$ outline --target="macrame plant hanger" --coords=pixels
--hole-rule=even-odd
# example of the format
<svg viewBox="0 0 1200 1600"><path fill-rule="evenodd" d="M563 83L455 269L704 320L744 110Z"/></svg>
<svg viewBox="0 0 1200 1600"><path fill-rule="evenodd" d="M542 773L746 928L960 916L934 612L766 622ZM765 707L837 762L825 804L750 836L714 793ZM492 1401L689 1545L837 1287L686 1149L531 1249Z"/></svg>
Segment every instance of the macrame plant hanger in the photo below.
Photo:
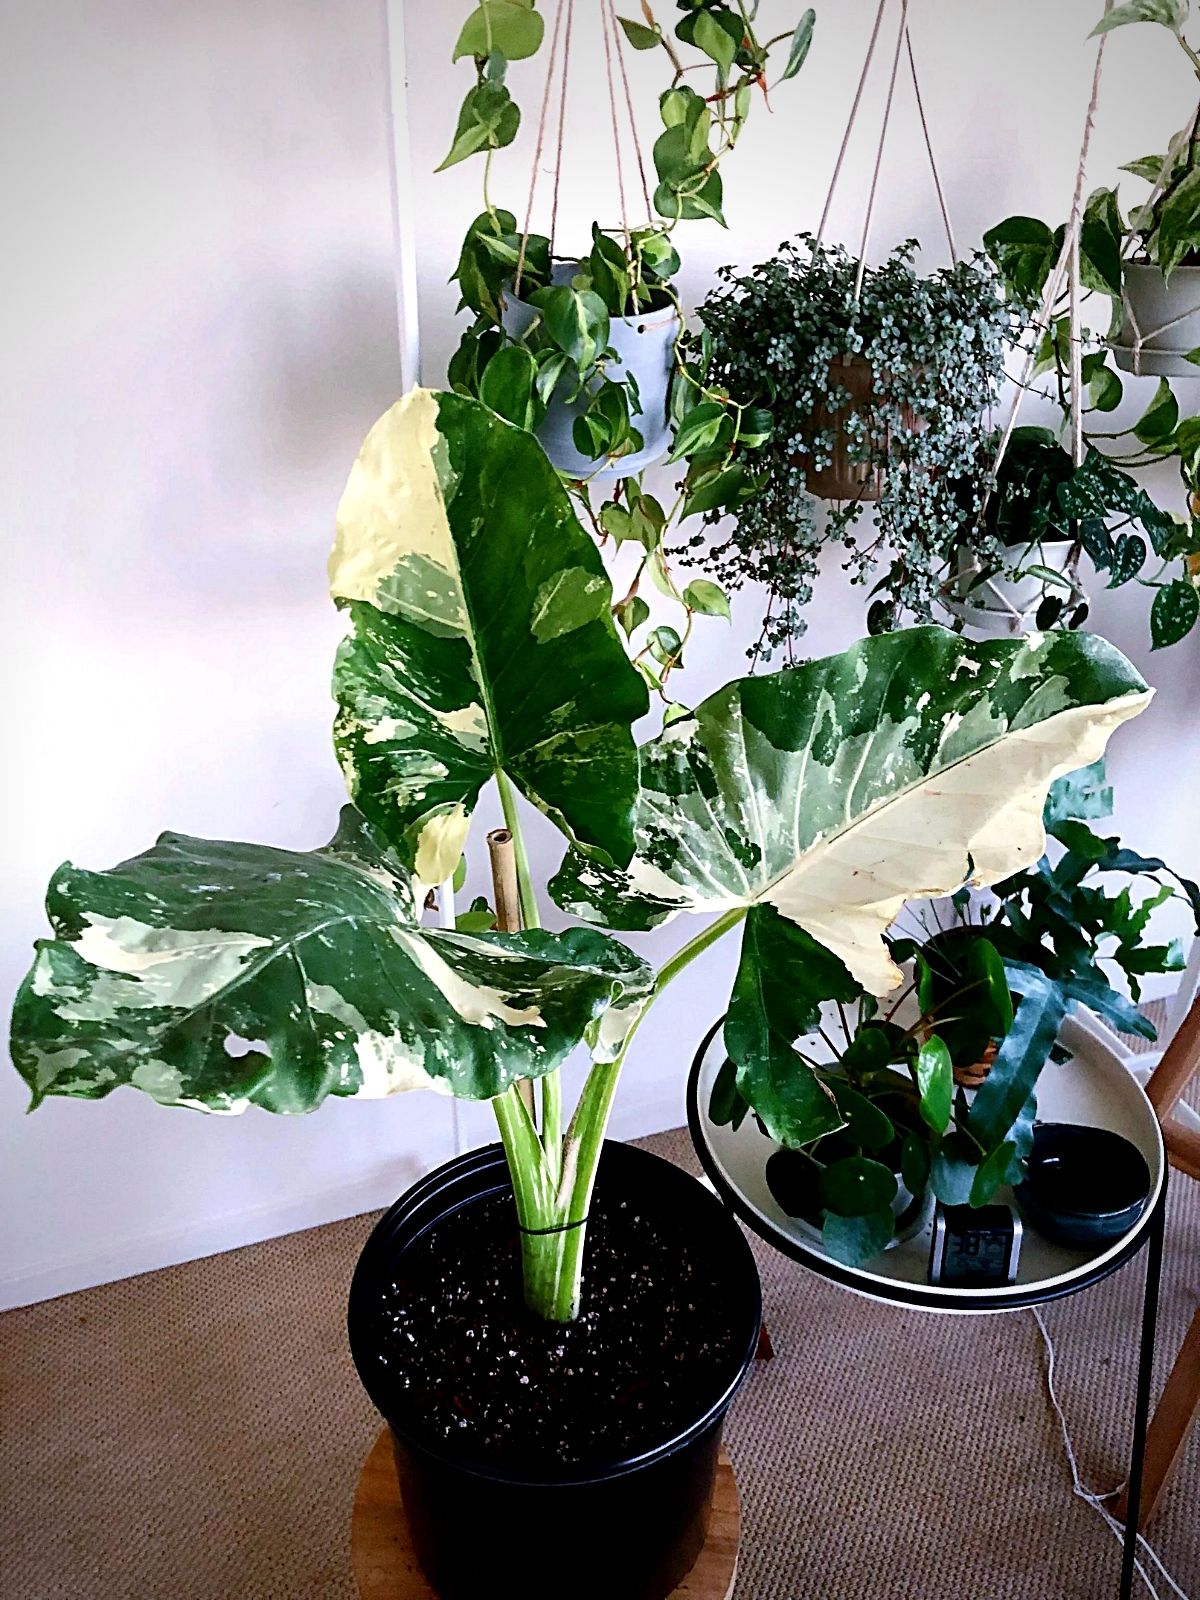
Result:
<svg viewBox="0 0 1200 1600"><path fill-rule="evenodd" d="M890 126L901 59L906 55L931 174L952 262L957 264L958 256L944 188L939 171L919 80L909 21L910 0L899 0L900 14L883 115L876 151L859 245L855 295L856 305L860 299L884 153ZM852 134L859 114L885 16L890 0L879 1L863 64L818 226L817 241L823 243L836 190L841 177Z"/></svg>
<svg viewBox="0 0 1200 1600"><path fill-rule="evenodd" d="M555 256L565 135L565 123L574 20L575 0L557 0L545 83L543 91L514 282L514 294L519 296L526 263L536 194L548 127L556 72L559 77L549 235L551 260ZM626 177L623 120L627 127L646 211L647 226L653 224L653 210L644 155L637 125L620 28L614 0L598 0L600 17L621 227L628 253L632 234Z"/></svg>

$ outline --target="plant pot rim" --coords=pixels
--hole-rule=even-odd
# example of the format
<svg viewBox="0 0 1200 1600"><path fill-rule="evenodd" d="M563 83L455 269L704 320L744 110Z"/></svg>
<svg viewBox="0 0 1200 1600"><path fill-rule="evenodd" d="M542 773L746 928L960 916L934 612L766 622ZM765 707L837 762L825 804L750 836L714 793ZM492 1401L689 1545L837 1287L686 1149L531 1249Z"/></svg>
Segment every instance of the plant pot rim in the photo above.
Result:
<svg viewBox="0 0 1200 1600"><path fill-rule="evenodd" d="M730 1378L701 1414L660 1442L634 1454L551 1469L520 1469L454 1449L453 1443L399 1420L379 1402L381 1391L357 1330L370 1296L376 1296L381 1275L401 1250L412 1246L444 1218L463 1207L511 1189L503 1147L494 1144L459 1155L416 1182L376 1223L359 1257L352 1280L348 1308L348 1329L352 1356L363 1388L394 1434L410 1451L477 1478L548 1490L577 1488L609 1482L643 1469L689 1445L723 1417L749 1369L757 1349L762 1310L761 1287L753 1254L733 1215L706 1185L682 1168L652 1152L607 1139L599 1171L623 1165L622 1190L628 1190L630 1168L639 1166L686 1190L690 1213L705 1212L705 1237L723 1231L732 1273L747 1302L746 1341L730 1354ZM483 1184L427 1217L398 1247L394 1237L398 1229L451 1183L477 1175Z"/></svg>
<svg viewBox="0 0 1200 1600"><path fill-rule="evenodd" d="M652 306L633 314L610 314L610 323L621 323L635 328L639 324L646 324L646 328L637 331L651 331L674 324L682 326L682 318L679 311L670 298L664 295L662 304ZM506 279L500 290L502 300L532 312L537 311L533 304L514 291L514 279ZM578 268L584 263L577 257L554 257L556 267Z"/></svg>

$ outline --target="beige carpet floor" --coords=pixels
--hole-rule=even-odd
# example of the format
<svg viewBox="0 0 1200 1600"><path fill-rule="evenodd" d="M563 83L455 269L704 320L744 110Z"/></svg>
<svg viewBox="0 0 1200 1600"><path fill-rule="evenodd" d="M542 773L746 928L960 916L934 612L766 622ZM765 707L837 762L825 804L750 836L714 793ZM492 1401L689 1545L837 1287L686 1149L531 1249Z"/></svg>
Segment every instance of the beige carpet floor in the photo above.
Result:
<svg viewBox="0 0 1200 1600"><path fill-rule="evenodd" d="M349 1512L358 1469L378 1426L350 1368L342 1314L351 1264L374 1219L361 1217L36 1306L0 1317L1 1433L0 1595L19 1600L355 1600L348 1568ZM1115 1594L1120 1549L1094 1512L1073 1497L1059 1439L1044 1397L1042 1343L1029 1313L960 1320L878 1306L854 1297L760 1247L767 1317L778 1355L757 1368L735 1407L727 1436L743 1492L744 1544L737 1600L1105 1600ZM1141 1291L1140 1264L1046 1313L1059 1355L1061 1387L1087 1478L1107 1488L1123 1477ZM1200 1185L1177 1178L1171 1201L1158 1382L1200 1296ZM1184 1592L1200 1597L1200 1437L1195 1437L1184 1467L1150 1532ZM676 1133L649 1143L691 1166L686 1138Z"/></svg>

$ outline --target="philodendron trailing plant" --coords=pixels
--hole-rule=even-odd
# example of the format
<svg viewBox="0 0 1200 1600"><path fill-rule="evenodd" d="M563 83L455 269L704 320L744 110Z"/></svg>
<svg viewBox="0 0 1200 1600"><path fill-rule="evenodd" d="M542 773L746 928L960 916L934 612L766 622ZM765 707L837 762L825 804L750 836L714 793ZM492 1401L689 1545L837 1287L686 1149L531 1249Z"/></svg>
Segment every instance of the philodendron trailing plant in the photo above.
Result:
<svg viewBox="0 0 1200 1600"><path fill-rule="evenodd" d="M508 64L537 54L546 28L532 0L484 0L465 21L453 57L472 60L476 81L466 96L444 168L478 154L484 156L483 209L468 228L453 279L471 319L448 369L452 389L482 400L505 419L537 433L561 472L584 524L609 548L630 542L641 547L637 569L613 610L626 639L639 635L634 661L650 685L667 699L666 682L680 664L696 615L729 616L728 596L712 580L681 575L671 556L671 535L679 524L737 504L751 492L752 462L766 440L770 420L761 407L739 403L708 374L708 342L689 333L675 279L681 264L675 240L679 223L704 218L724 224L722 163L737 145L755 100L798 74L810 49L815 18L811 8L784 32L760 40L755 6L740 0L679 0L675 28L666 30L643 0L640 18L618 18L611 0L599 6L615 121L634 109L627 87L619 107L610 64L624 46L661 53L670 73L658 105L662 128L651 153L657 185L644 187L648 215L636 225L594 222L581 253L558 258L554 239L519 226L516 215L492 202L490 180L494 154L516 137L521 115L506 82ZM645 469L666 457L679 479L665 505L645 484ZM682 607L681 626L649 626L648 587ZM559 44L556 24L548 72L553 77ZM563 59L563 106L571 108ZM787 57L773 74L772 63L783 46Z"/></svg>
<svg viewBox="0 0 1200 1600"><path fill-rule="evenodd" d="M865 269L846 251L803 234L746 274L723 269L724 286L707 297L700 310L708 353L708 378L760 419L763 443L745 465L747 494L710 506L709 522L733 509L733 527L708 557L714 576L729 590L755 580L768 591L768 607L753 655L764 661L782 649L789 660L806 626L804 616L824 547L841 543L853 582L867 584L883 559L888 562L867 617L870 632L900 625L901 618L931 619L945 560L982 505L990 408L996 397L1014 324L990 263L979 257L923 277L915 270L916 241L907 241L879 266ZM862 519L870 502L876 507L875 526L864 533ZM977 486L972 496L958 490L963 481ZM821 509L819 499L840 502Z"/></svg>
<svg viewBox="0 0 1200 1600"><path fill-rule="evenodd" d="M1063 412L1062 438L1042 429L1022 431L1016 460L1004 462L984 527L966 540L975 576L965 592L968 601L1002 577L1007 582L1035 580L1030 610L1039 626L1082 625L1089 606L1079 567L1084 554L1112 588L1132 583L1151 590L1150 629L1153 649L1174 645L1191 631L1200 615L1200 417L1190 416L1171 383L1200 373L1200 234L1200 128L1196 111L1163 154L1139 158L1123 169L1150 184L1150 192L1125 215L1116 189L1098 188L1085 202L1080 231L1080 276L1084 298L1108 307L1106 335L1080 334L1084 457L1078 468L1064 439L1073 402L1069 286L1062 285L1039 346L1033 376L1052 375L1052 395ZM1030 310L1040 304L1055 271L1066 230L1027 216L1012 216L985 234L985 245L1001 272L1010 304ZM1198 54L1183 34L1190 14L1187 0L1142 0L1112 8L1093 31L1103 34L1138 21L1162 24L1197 71ZM1185 495L1186 515L1161 510L1130 474L1168 460L1177 463ZM1125 397L1120 369L1160 380L1141 418L1116 431L1108 419ZM1003 543L996 539L996 521L1003 524Z"/></svg>
<svg viewBox="0 0 1200 1600"><path fill-rule="evenodd" d="M732 682L639 749L630 730L647 708L647 690L620 646L601 560L537 441L469 398L417 389L386 413L368 435L342 498L329 574L349 628L335 662L336 746L353 801L330 845L308 853L165 834L152 849L105 872L62 866L48 891L54 936L42 942L14 1009L13 1056L37 1103L53 1095L99 1098L130 1084L164 1104L216 1111L309 1112L330 1095L371 1098L422 1087L493 1103L521 1222L525 1299L540 1318L565 1322L577 1317L592 1189L619 1074L650 1005L701 951L738 929L742 944L724 1031L739 1093L780 1143L801 1148L848 1125L846 1103L793 1045L829 999L891 994L903 981L884 938L907 899L1002 880L1042 855L1044 797L1057 777L1098 759L1113 729L1145 708L1151 693L1127 661L1097 637L1065 634L973 644L933 626L868 639L837 656ZM482 788L494 781L516 842L524 932L467 934L422 925L422 891L453 871ZM562 831L570 848L549 889L560 908L615 931L645 930L682 912L710 918L658 971L596 926L545 932L522 840L518 791ZM560 1066L584 1042L594 1063L565 1128ZM998 1172L1019 1107L990 1124L974 1166ZM1017 1011L1017 1028L1036 1027L1045 998L1031 990ZM530 1114L514 1084L537 1080L541 1116Z"/></svg>

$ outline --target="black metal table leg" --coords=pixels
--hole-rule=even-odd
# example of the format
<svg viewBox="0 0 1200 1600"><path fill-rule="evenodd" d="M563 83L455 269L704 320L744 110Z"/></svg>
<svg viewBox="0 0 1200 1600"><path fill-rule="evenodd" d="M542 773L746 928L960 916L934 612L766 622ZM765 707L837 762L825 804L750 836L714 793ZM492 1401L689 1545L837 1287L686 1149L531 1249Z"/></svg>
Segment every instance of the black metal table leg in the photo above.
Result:
<svg viewBox="0 0 1200 1600"><path fill-rule="evenodd" d="M1155 1349L1155 1338L1166 1215L1166 1173L1151 1228L1146 1262L1143 1311L1132 1448L1127 1490L1127 1511L1124 1535L1120 1600L1132 1600L1132 1592L1140 1517L1140 1505Z"/></svg>

